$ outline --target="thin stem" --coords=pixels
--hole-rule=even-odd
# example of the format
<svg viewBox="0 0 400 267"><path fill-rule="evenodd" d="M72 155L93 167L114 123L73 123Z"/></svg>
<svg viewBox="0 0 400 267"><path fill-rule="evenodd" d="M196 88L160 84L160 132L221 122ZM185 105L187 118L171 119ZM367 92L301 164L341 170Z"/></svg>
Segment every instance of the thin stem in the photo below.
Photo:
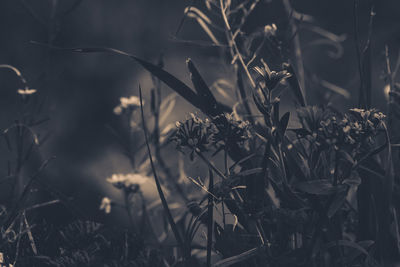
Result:
<svg viewBox="0 0 400 267"><path fill-rule="evenodd" d="M301 47L300 38L298 32L298 28L296 24L293 20L294 19L289 19L289 23L293 37L294 50L295 54L297 72L297 76L299 80L300 86L303 96L307 95L306 94L305 89L305 76L303 60ZM287 14L289 15L293 13L294 11L291 5L289 0L283 0L283 3Z"/></svg>
<svg viewBox="0 0 400 267"><path fill-rule="evenodd" d="M129 219L131 225L135 233L139 230L133 218L133 215L131 211L131 205L129 197L129 192L126 192L124 189L124 196L125 208L127 212Z"/></svg>
<svg viewBox="0 0 400 267"><path fill-rule="evenodd" d="M211 256L213 229L213 216L214 200L212 195L211 195L213 192L214 184L213 172L210 168L209 171L209 190L208 190L211 194L209 194L208 197L208 207L207 220L208 218L207 227L207 267L211 267Z"/></svg>
<svg viewBox="0 0 400 267"><path fill-rule="evenodd" d="M225 11L223 0L220 0L220 4L221 14L225 25L227 38L229 43L229 47L231 48L231 52L234 59L237 57L251 84L254 89L256 85L247 67L246 63L245 63L236 43L235 39L233 34L227 17Z"/></svg>
<svg viewBox="0 0 400 267"><path fill-rule="evenodd" d="M225 180L227 179L225 175L218 169L214 166L214 164L207 159L199 150L195 150L196 154L206 163L209 167L210 168L219 176L223 179Z"/></svg>
<svg viewBox="0 0 400 267"><path fill-rule="evenodd" d="M225 175L228 176L229 176L228 159L228 155L226 147L224 150L224 159Z"/></svg>

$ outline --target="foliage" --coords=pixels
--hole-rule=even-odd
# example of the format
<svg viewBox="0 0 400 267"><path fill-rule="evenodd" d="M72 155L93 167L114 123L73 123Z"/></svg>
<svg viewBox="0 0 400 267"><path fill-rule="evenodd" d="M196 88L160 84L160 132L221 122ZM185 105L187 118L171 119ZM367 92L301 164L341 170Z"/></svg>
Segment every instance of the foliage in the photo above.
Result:
<svg viewBox="0 0 400 267"><path fill-rule="evenodd" d="M202 5L187 7L185 16L196 20L211 40L210 45L220 47L230 63L232 74L236 76L236 102L231 107L219 102L214 95L214 88L208 86L191 59L186 62L194 90L164 69L162 59L156 65L138 57L112 48L62 48L47 46L52 49L81 53L106 52L127 56L151 72L154 88L150 88L150 104L144 105L140 88L140 96L122 97L121 102L113 111L127 125L128 142L124 142L124 151L132 164L132 174L115 174L107 180L124 195L124 203L120 204L107 197L103 198L100 208L110 215L114 208L124 208L130 220L129 229L121 229L85 220L78 216L74 222L58 228L39 220L35 226L41 231L33 231L26 199L32 185L40 186L34 174L25 187L15 193L12 203L1 208L1 249L13 264L32 266L281 266L386 266L400 257L398 212L399 174L393 166L396 133L394 126L398 116L398 87L388 61L390 107L387 115L370 106L368 86L361 83L359 107L340 112L329 105L307 105L306 88L308 76L304 74L301 52L296 30L302 20L311 28L323 33L328 43L340 48L340 41L327 31L314 24L314 19L293 9L288 1L283 1L283 7L288 16L286 25L268 24L261 31L245 32L243 25L261 1L205 0ZM184 167L177 173L161 152L172 144L180 151L209 170L206 177L191 178L185 175ZM173 127L162 122L174 109L174 98L168 97L162 100L163 82L199 111ZM18 144L17 167L9 176L16 178L27 152L21 148L27 134L31 134L33 148L42 142L31 128L32 121L20 121L2 132L8 145L10 130L16 127ZM154 205L163 211L163 233L157 234L152 223L152 206L146 202L140 186L153 179L161 200ZM26 89L18 92L24 105L36 96L18 70L10 66L0 65L13 70L21 79ZM287 108L280 103L285 91L290 92L295 109L281 114ZM330 86L335 93L345 96L347 92L336 86ZM284 45L293 42L293 55L284 50ZM69 210L69 202L57 195L57 199ZM198 190L193 190L182 178L194 184ZM363 64L362 79L369 73ZM265 57L266 49L274 52L273 56ZM39 173L48 164L46 160L39 169ZM137 203L142 203L139 213Z"/></svg>

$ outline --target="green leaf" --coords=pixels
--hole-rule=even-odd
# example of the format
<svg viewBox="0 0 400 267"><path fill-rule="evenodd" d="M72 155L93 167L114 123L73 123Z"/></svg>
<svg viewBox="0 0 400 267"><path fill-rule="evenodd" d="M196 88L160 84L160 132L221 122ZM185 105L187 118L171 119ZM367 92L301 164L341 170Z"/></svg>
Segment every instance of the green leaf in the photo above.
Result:
<svg viewBox="0 0 400 267"><path fill-rule="evenodd" d="M351 247L351 251L347 254L348 263L352 261L360 255L363 254L365 254L365 251L375 243L373 240L366 240L362 241L356 243L365 250L363 250L357 247L357 248Z"/></svg>
<svg viewBox="0 0 400 267"><path fill-rule="evenodd" d="M215 112L215 110L209 110L203 104L202 98L197 95L193 90L181 81L171 74L160 67L153 64L134 55L116 49L104 47L96 48L62 48L41 43L36 42L32 42L32 43L47 47L53 49L62 51L66 51L78 53L109 53L121 55L129 57L137 62L154 76L162 81L187 101L207 115L214 115L209 112ZM216 108L222 108L225 110L231 110L224 105L218 104Z"/></svg>
<svg viewBox="0 0 400 267"><path fill-rule="evenodd" d="M340 189L336 194L332 202L329 207L327 214L328 218L331 218L343 205L346 199L348 191L348 186L343 186L338 188L340 188Z"/></svg>
<svg viewBox="0 0 400 267"><path fill-rule="evenodd" d="M234 264L239 263L252 257L258 254L262 249L263 248L253 248L238 255L227 258L220 261L219 261L212 266L215 267L225 267L230 266Z"/></svg>
<svg viewBox="0 0 400 267"><path fill-rule="evenodd" d="M300 85L294 71L293 67L289 64L285 64L285 69L293 76L288 77L287 80L297 101L300 105L304 107L306 106L306 102L301 89L300 86Z"/></svg>
<svg viewBox="0 0 400 267"><path fill-rule="evenodd" d="M318 180L315 180L297 183L295 186L298 190L311 194L320 195L329 195L337 192L338 188L338 187L333 185L331 181L327 179L322 179Z"/></svg>
<svg viewBox="0 0 400 267"><path fill-rule="evenodd" d="M245 170L234 175L237 176L243 176L241 177L248 176L254 174L261 173L263 170L263 168L252 168L254 169Z"/></svg>
<svg viewBox="0 0 400 267"><path fill-rule="evenodd" d="M203 107L208 110L208 111L212 116L216 116L222 113L222 111L220 107L212 93L202 77L201 76L191 59L187 59L187 66L189 70L191 75L190 76L195 89L196 90L198 95L198 99Z"/></svg>
<svg viewBox="0 0 400 267"><path fill-rule="evenodd" d="M142 126L145 138L146 145L151 167L153 174L157 190L165 212L167 216L166 216L170 225L176 240L181 248L183 253L185 254L185 245L171 212L164 194L161 185L161 183L156 172L151 153L151 151L148 140L148 133L145 121L143 109L142 91L140 85L139 87L140 105L142 124Z"/></svg>
<svg viewBox="0 0 400 267"><path fill-rule="evenodd" d="M286 112L282 117L280 120L279 125L280 131L282 135L284 135L288 125L290 116L290 112Z"/></svg>
<svg viewBox="0 0 400 267"><path fill-rule="evenodd" d="M351 241L345 240L339 240L335 241L332 241L324 245L325 249L327 249L338 246L342 246L349 247L355 249L361 253L369 257L370 255L369 253L364 247L357 243ZM372 245L371 243L370 245Z"/></svg>
<svg viewBox="0 0 400 267"><path fill-rule="evenodd" d="M344 150L340 150L338 153L339 156L344 160L348 162L353 166L355 163L355 162L352 156L345 151Z"/></svg>

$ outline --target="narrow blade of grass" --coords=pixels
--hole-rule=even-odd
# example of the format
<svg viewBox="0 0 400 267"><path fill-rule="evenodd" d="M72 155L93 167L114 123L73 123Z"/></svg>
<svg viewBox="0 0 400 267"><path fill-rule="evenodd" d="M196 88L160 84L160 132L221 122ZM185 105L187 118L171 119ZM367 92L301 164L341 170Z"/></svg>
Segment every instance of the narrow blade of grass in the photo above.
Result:
<svg viewBox="0 0 400 267"><path fill-rule="evenodd" d="M204 80L201 76L191 59L187 59L187 66L190 72L192 82L196 91L199 96L199 101L201 101L205 109L208 109L210 114L214 116L218 115L222 113L222 111L217 102L215 98Z"/></svg>
<svg viewBox="0 0 400 267"><path fill-rule="evenodd" d="M150 162L154 177L156 185L162 204L167 216L167 218L173 232L177 242L182 249L183 254L185 250L183 241L180 234L178 230L178 228L173 218L167 202L161 187L161 185L158 177L156 171L152 158L151 151L148 140L148 136L147 129L144 117L143 107L142 92L140 85L139 88L140 101L142 125L143 129L147 148Z"/></svg>
<svg viewBox="0 0 400 267"><path fill-rule="evenodd" d="M254 248L237 255L233 256L222 260L213 265L213 267L225 267L230 266L234 264L239 263L252 257L258 254L261 250L261 248Z"/></svg>

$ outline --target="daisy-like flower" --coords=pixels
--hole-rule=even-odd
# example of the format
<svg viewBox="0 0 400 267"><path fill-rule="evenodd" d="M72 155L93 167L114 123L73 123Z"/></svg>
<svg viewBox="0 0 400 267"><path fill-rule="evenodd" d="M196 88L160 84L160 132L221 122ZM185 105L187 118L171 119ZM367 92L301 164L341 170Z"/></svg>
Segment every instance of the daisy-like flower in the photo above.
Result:
<svg viewBox="0 0 400 267"><path fill-rule="evenodd" d="M24 89L19 89L18 88L17 93L24 96L27 95L31 95L37 92L37 90L35 89L26 88Z"/></svg>
<svg viewBox="0 0 400 267"><path fill-rule="evenodd" d="M123 112L127 111L128 113L133 111L139 108L140 106L140 99L136 96L132 96L128 97L121 97L120 100L120 104L114 108L113 112L117 115L121 115Z"/></svg>
<svg viewBox="0 0 400 267"><path fill-rule="evenodd" d="M141 184L144 184L149 179L148 177L138 173L134 173L130 174L114 174L109 178L107 178L107 181L113 185L115 187L119 189L123 189L130 192L130 193L134 193L138 191Z"/></svg>
<svg viewBox="0 0 400 267"><path fill-rule="evenodd" d="M112 211L111 210L112 202L110 198L106 197L104 197L101 202L100 208L98 209L103 210L104 210L105 213L108 214Z"/></svg>

